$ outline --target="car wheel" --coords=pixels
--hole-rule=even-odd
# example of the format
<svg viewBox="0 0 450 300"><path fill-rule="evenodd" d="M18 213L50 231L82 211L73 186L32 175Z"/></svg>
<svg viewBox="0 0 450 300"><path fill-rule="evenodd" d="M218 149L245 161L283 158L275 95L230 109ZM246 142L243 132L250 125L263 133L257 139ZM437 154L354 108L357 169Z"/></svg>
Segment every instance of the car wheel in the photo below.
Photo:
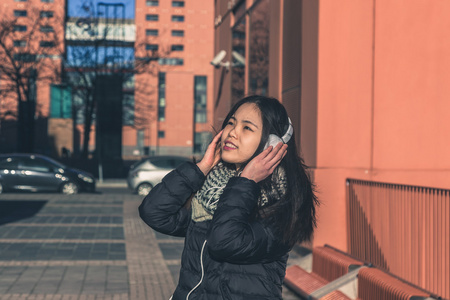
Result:
<svg viewBox="0 0 450 300"><path fill-rule="evenodd" d="M141 183L137 188L137 194L141 196L145 196L149 193L152 188L152 185L148 183Z"/></svg>
<svg viewBox="0 0 450 300"><path fill-rule="evenodd" d="M74 183L69 181L69 182L64 183L61 188L61 193L68 195L77 194L79 189L78 185Z"/></svg>

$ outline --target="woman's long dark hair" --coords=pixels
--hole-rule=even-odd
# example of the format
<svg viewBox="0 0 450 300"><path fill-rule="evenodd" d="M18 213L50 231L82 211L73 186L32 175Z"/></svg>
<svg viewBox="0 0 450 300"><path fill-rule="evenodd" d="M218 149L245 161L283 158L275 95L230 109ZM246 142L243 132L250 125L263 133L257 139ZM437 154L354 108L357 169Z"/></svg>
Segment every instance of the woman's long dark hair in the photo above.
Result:
<svg viewBox="0 0 450 300"><path fill-rule="evenodd" d="M291 248L296 242L309 241L316 225L315 206L319 204L318 200L314 192L314 187L306 170L307 168L297 150L294 134L287 144L288 144L287 152L279 166L284 169L287 181L287 188L285 196L280 199L269 199L269 205L265 206L257 211L257 216L262 218L271 223L282 237L283 242ZM260 109L263 124L262 137L261 141L255 153L248 161L262 152L267 141L269 134L274 134L281 137L285 134L288 128L289 124L287 112L283 106L277 99L256 95L244 98L235 104L226 117L222 125L222 129L226 126L229 120L235 113L240 106L246 103L253 103ZM272 175L259 183L262 189L268 191L272 186Z"/></svg>

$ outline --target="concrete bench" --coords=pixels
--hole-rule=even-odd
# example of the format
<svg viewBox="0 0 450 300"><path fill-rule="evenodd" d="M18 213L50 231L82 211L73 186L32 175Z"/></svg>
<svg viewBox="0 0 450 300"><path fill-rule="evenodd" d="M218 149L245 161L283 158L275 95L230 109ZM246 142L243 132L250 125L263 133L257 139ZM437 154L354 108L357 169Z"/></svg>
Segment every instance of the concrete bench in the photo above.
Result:
<svg viewBox="0 0 450 300"><path fill-rule="evenodd" d="M314 300L351 300L348 296L338 290L346 284L357 279L358 292L356 300L430 300L434 299L431 294L377 268L371 267L366 267L367 263L364 263L340 251L329 246L325 245L324 247L315 247L312 252L312 271L308 272L297 265L292 265L286 269L285 285L305 299Z"/></svg>
<svg viewBox="0 0 450 300"><path fill-rule="evenodd" d="M409 300L432 299L429 293L427 293L422 290L404 282L386 273L379 269L373 268L363 268L358 273L358 299L361 300Z"/></svg>
<svg viewBox="0 0 450 300"><path fill-rule="evenodd" d="M288 267L286 271L285 285L303 297L312 299L327 295L334 291L341 285L356 277L357 271L352 274L344 280L337 280L352 271L357 269L364 265L363 262L355 259L338 250L326 245L326 246L313 248L312 255L312 272L310 273L296 265ZM337 297L327 299L348 299L344 294L337 292L329 297Z"/></svg>
<svg viewBox="0 0 450 300"><path fill-rule="evenodd" d="M351 300L351 298L350 298L341 292L339 291L334 291L320 298L320 300Z"/></svg>

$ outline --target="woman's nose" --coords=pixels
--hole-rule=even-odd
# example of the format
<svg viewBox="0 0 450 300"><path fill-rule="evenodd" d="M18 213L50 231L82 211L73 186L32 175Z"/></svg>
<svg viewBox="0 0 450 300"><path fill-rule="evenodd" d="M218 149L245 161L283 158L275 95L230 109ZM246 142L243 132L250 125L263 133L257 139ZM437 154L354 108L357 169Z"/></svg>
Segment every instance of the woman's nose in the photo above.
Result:
<svg viewBox="0 0 450 300"><path fill-rule="evenodd" d="M230 130L229 135L231 137L237 138L236 137L236 127L235 126Z"/></svg>

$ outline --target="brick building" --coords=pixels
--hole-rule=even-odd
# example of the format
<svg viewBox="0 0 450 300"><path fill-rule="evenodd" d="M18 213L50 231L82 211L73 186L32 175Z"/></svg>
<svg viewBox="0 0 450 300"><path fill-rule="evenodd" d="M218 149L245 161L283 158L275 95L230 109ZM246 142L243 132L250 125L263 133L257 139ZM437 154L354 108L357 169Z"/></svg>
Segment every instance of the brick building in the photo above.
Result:
<svg viewBox="0 0 450 300"><path fill-rule="evenodd" d="M212 78L213 68L209 63L213 55L213 16L214 6L211 1L160 1L138 0L136 4L136 60L146 57L157 56L158 66L149 73L137 74L135 80L135 92L136 114L138 119L147 119L144 126L138 128L124 127L124 147L129 147L133 145L143 145L149 148L149 153L164 154L180 154L189 155L195 152L200 153L204 144L208 142L212 133L211 125L213 117L213 83ZM141 104L152 107L150 111L137 108Z"/></svg>
<svg viewBox="0 0 450 300"><path fill-rule="evenodd" d="M47 20L42 33L52 33L58 40L45 42L34 50L37 60L43 59L43 54L56 65L53 71L53 77L45 80L36 79L36 113L34 151L56 156L61 155L61 148L65 147L73 153L79 153L85 141L84 136L85 105L79 91L87 88L81 82L86 79L77 74L96 73L88 79L111 84L111 75L118 72L132 74L116 81L123 87L118 89L113 83L108 90L113 95L121 94L117 101L123 106L117 116L123 120L118 132L102 140L104 148L109 148L108 141L114 139L122 148L113 155L130 158L151 154L176 154L189 155L201 153L211 136L213 113L213 85L212 76L213 68L209 63L213 55L213 3L201 1L142 1L117 3L75 2L60 0L7 0L1 7L3 16L17 22L17 34L30 32L31 23L36 19ZM7 97L3 96L0 109L2 115L0 152L21 151L17 145L23 139L17 138L18 127L16 102L13 90ZM94 59L89 63L78 65L70 62L78 59L73 53L83 48L95 48ZM88 152L93 153L99 143L95 120L90 128ZM114 15L110 12L121 10L134 10L133 19L128 15ZM13 36L15 50L18 54L25 47ZM74 4L79 5L84 15L71 12ZM112 103L99 101L98 107L108 108ZM116 52L120 54L111 62L109 52ZM89 85L95 96L98 89ZM117 127L118 119L110 123ZM132 69L140 64L141 70ZM119 69L119 64L128 66ZM33 17L35 11L40 18ZM65 58L63 69L61 58ZM44 71L36 70L39 75Z"/></svg>
<svg viewBox="0 0 450 300"><path fill-rule="evenodd" d="M450 2L434 0L427 1L391 0L364 1L250 0L217 0L215 4L215 53L226 52L219 69L214 73L214 95L220 95L215 101L215 125L219 126L234 102L245 95L263 94L279 98L287 109L295 129L294 133L306 163L310 167L322 204L318 210L318 225L312 246L327 244L356 255L370 253L379 257L360 256L365 260L379 263L382 267L415 284L445 297L450 297L450 244L449 240L450 198L450 158L447 153L450 139L449 103L450 87L445 83L450 77L450 39L448 34ZM361 181L362 189L353 190L351 178Z"/></svg>
<svg viewBox="0 0 450 300"><path fill-rule="evenodd" d="M19 1L5 0L0 5L1 26L0 69L0 152L18 151L29 151L33 148L43 150L48 147L47 138L48 118L50 107L50 83L59 83L61 68L61 54L64 50L64 25L61 21L65 14L65 5L64 0L23 0Z"/></svg>

